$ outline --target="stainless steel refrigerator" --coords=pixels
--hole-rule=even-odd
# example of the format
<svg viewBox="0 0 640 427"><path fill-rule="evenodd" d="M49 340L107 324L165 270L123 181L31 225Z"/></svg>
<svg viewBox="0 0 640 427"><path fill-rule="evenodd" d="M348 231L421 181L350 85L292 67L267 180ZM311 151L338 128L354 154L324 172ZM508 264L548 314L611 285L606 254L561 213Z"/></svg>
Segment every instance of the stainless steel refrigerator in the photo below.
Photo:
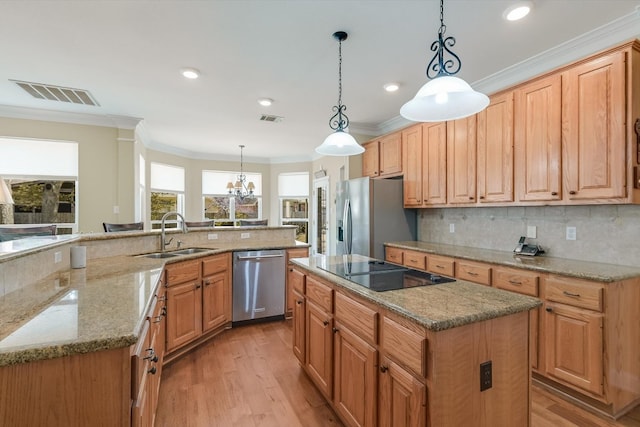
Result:
<svg viewBox="0 0 640 427"><path fill-rule="evenodd" d="M403 208L403 182L399 179L371 179L366 177L344 181L337 183L336 200L337 230L337 255L352 254L359 254L378 259L384 259L384 242L395 241L416 240L417 236L416 211Z"/></svg>

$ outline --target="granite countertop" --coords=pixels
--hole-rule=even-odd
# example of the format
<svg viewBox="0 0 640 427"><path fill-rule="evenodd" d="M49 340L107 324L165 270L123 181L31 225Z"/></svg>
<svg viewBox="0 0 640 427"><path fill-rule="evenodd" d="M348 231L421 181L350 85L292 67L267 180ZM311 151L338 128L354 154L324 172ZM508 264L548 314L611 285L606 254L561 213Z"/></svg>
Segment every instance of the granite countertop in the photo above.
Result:
<svg viewBox="0 0 640 427"><path fill-rule="evenodd" d="M216 248L202 253L159 259L126 255L89 260L85 269L71 269L49 275L44 279L0 297L0 367L9 365L129 346L136 342L165 265L173 263L236 250L281 249L300 247L300 245L289 242L254 242L239 242L235 244L215 244Z"/></svg>
<svg viewBox="0 0 640 427"><path fill-rule="evenodd" d="M293 259L292 263L307 271L384 308L401 315L432 331L440 331L464 325L533 309L543 304L539 299L461 280L442 284L381 292L373 291L319 268L334 263L369 260L370 258L357 255L345 256L325 256L317 255L312 257Z"/></svg>
<svg viewBox="0 0 640 427"><path fill-rule="evenodd" d="M385 242L387 246L464 259L547 273L557 274L577 278L605 282L616 282L640 276L640 268L612 264L598 263L544 256L546 255L532 257L522 256L517 256L510 252L443 244L415 241Z"/></svg>

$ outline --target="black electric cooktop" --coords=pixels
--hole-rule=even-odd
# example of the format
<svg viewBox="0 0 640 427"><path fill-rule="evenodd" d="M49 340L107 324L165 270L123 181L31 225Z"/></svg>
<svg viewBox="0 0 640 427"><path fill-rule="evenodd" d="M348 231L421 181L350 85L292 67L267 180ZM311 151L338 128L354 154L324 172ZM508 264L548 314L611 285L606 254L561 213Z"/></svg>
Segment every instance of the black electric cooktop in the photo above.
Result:
<svg viewBox="0 0 640 427"><path fill-rule="evenodd" d="M378 292L407 288L432 285L456 281L450 278L416 270L376 260L370 261L346 262L321 266L320 268L350 281Z"/></svg>

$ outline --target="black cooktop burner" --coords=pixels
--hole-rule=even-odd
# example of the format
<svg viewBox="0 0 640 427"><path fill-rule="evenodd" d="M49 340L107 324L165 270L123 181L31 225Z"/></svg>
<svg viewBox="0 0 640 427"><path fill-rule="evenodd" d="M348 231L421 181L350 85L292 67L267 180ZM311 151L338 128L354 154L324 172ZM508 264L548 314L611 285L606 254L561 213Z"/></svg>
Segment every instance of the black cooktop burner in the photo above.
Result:
<svg viewBox="0 0 640 427"><path fill-rule="evenodd" d="M338 264L331 264L320 268L344 278L352 282L368 288L375 291L385 291L422 286L426 286L456 281L454 279L412 269L376 260L371 261L351 262L346 262Z"/></svg>

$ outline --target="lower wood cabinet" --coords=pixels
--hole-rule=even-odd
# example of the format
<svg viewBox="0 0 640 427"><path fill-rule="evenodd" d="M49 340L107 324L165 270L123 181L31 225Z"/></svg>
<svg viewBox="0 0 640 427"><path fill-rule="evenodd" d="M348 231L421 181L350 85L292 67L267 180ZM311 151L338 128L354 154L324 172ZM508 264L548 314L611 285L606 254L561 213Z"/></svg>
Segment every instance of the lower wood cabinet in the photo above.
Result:
<svg viewBox="0 0 640 427"><path fill-rule="evenodd" d="M379 419L378 427L424 427L426 423L426 385L387 357L383 357L380 364L379 385Z"/></svg>
<svg viewBox="0 0 640 427"><path fill-rule="evenodd" d="M294 309L295 298L293 292L297 285L299 289L304 285L300 285L299 280L305 276L298 272L289 264L289 260L295 258L305 258L309 256L309 248L304 248L286 249L286 262L287 268L285 302L285 317L291 317ZM304 290L299 290L299 292L304 293Z"/></svg>
<svg viewBox="0 0 640 427"><path fill-rule="evenodd" d="M297 292L298 291L293 291L293 298L294 302L293 311L293 336L292 341L294 354L303 366L306 364L306 301L304 295Z"/></svg>
<svg viewBox="0 0 640 427"><path fill-rule="evenodd" d="M320 390L329 401L333 396L333 321L332 314L327 312L314 302L308 299L306 305L306 368L309 375Z"/></svg>

